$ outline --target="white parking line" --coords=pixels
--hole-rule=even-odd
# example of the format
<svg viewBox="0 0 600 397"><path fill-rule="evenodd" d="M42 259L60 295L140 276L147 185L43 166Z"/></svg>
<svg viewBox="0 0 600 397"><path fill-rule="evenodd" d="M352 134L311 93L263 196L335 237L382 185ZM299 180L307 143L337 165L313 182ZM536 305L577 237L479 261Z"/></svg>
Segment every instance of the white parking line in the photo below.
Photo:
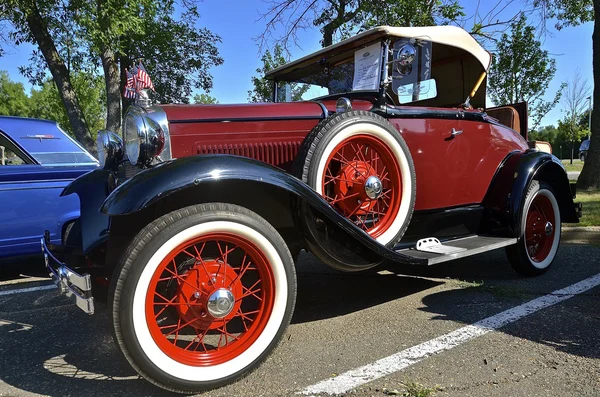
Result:
<svg viewBox="0 0 600 397"><path fill-rule="evenodd" d="M49 284L51 285L45 285L34 287L25 288L19 289L13 289L4 291L0 291L0 296L10 295L15 294L31 292L38 291L53 289L54 289L58 288L53 284Z"/></svg>
<svg viewBox="0 0 600 397"><path fill-rule="evenodd" d="M600 273L580 282L535 299L482 320L436 338L404 350L361 367L343 373L334 378L328 379L308 387L299 393L308 395L320 393L335 394L345 393L359 386L401 370L419 362L428 357L452 348L504 326L543 309L582 293L600 284Z"/></svg>

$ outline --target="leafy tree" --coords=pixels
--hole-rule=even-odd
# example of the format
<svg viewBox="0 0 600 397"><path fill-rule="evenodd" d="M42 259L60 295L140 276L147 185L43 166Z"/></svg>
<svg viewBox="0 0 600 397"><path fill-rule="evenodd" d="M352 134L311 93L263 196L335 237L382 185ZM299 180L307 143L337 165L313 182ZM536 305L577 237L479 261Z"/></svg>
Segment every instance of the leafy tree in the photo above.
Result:
<svg viewBox="0 0 600 397"><path fill-rule="evenodd" d="M276 45L272 54L269 50L266 50L261 59L264 67L256 69L257 76L253 76L251 80L254 86L253 90L248 91L248 102L272 102L273 98L273 82L268 80L264 79L264 75L269 71L285 64L286 60L283 54L283 47L279 45ZM291 97L292 101L298 101L302 99L302 95L309 89L309 85L297 83L290 83L289 88L291 91Z"/></svg>
<svg viewBox="0 0 600 397"><path fill-rule="evenodd" d="M105 88L106 118L106 128L118 131L122 112L121 94L125 79L124 68L129 66L132 58L146 57L145 65L154 83L161 101L187 101L193 87L208 89L213 85L209 71L210 67L222 63L216 45L221 39L207 30L195 27L200 16L193 2L182 0L182 14L176 19L175 0L159 2L147 0L7 0L0 4L0 18L11 22L12 30L9 36L14 43L29 42L37 45L38 49L32 55L30 66L23 68L22 72L38 85L44 81L46 68L50 71L68 115L72 129L77 139L88 147L94 146L72 79L72 73L94 71L102 67Z"/></svg>
<svg viewBox="0 0 600 397"><path fill-rule="evenodd" d="M214 87L210 68L223 64L223 60L219 55L217 44L221 42L221 38L205 28L197 28L200 15L196 7L190 4L186 8L179 19L175 19L175 1L169 0L161 2L154 2L157 6L154 16L143 21L142 31L122 37L122 56L120 60L122 68L128 66L128 58L140 57L144 58L144 65L151 77L161 102L165 103L178 102L188 103L193 89L201 89L207 91ZM188 3L183 1L182 6Z"/></svg>
<svg viewBox="0 0 600 397"><path fill-rule="evenodd" d="M401 0L400 1L382 2L363 2L356 20L360 25L359 31L367 30L374 27L382 25L399 26L419 26L446 25L457 20L465 15L463 8L457 0L431 0L427 1Z"/></svg>
<svg viewBox="0 0 600 397"><path fill-rule="evenodd" d="M578 124L580 119L587 108L588 104L587 100L590 90L588 83L580 75L579 71L576 71L571 81L568 82L564 89L564 95L563 100L565 116L562 122L571 146L571 164L572 162L575 142L579 142L583 136L587 135L587 130ZM559 129L561 128L559 121Z"/></svg>
<svg viewBox="0 0 600 397"><path fill-rule="evenodd" d="M218 104L219 102L216 98L209 95L205 93L201 93L203 94L198 94L194 95L193 99L193 103L198 104Z"/></svg>
<svg viewBox="0 0 600 397"><path fill-rule="evenodd" d="M498 105L506 105L525 101L528 102L532 128L536 130L542 118L560 101L562 89L558 90L551 101L545 101L543 97L556 71L556 61L549 56L548 51L542 50L540 41L536 39L535 27L527 24L526 16L522 13L520 18L511 24L511 35L503 33L497 45L497 53L492 60L492 65L488 79L488 92L493 102Z"/></svg>
<svg viewBox="0 0 600 397"><path fill-rule="evenodd" d="M106 114L104 83L102 76L96 76L81 72L73 75L73 86L80 100L80 104L91 133L94 140L98 130L104 129ZM30 117L52 120L57 121L64 130L73 135L73 132L69 123L69 119L61 102L59 93L55 84L52 79L48 79L37 89L32 89L30 99L30 109L28 115Z"/></svg>
<svg viewBox="0 0 600 397"><path fill-rule="evenodd" d="M297 31L317 26L320 30L322 35L321 44L325 47L331 45L338 39L347 37L357 32L365 30L378 25L407 26L439 24L445 24L455 21L464 14L463 9L456 0L396 0L392 2L361 0L271 0L269 9L262 17L266 22L265 29L259 37L261 48L273 37L273 32L282 29L283 34L275 39L275 43L287 50L290 43L296 43Z"/></svg>
<svg viewBox="0 0 600 397"><path fill-rule="evenodd" d="M27 117L29 110L29 99L25 92L23 84L12 81L6 71L0 71L0 115L17 116Z"/></svg>
<svg viewBox="0 0 600 397"><path fill-rule="evenodd" d="M69 10L64 1L58 0L4 0L0 5L0 19L10 21L13 29L8 35L15 44L26 42L37 44L39 51L35 55L43 57L45 64L49 70L56 84L76 139L89 148L94 147L87 125L71 80L70 71L60 53L55 39L57 30L64 31L68 30L68 24L63 24L68 18Z"/></svg>

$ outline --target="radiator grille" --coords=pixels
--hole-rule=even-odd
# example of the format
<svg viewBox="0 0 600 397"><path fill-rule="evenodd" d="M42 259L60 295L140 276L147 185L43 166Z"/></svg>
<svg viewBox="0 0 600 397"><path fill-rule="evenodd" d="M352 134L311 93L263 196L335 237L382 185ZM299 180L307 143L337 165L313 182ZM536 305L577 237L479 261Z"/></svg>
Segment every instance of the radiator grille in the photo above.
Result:
<svg viewBox="0 0 600 397"><path fill-rule="evenodd" d="M233 144L221 145L197 145L197 154L229 154L243 156L259 160L272 165L279 166L285 163L292 162L296 156L301 142L276 142L254 143Z"/></svg>

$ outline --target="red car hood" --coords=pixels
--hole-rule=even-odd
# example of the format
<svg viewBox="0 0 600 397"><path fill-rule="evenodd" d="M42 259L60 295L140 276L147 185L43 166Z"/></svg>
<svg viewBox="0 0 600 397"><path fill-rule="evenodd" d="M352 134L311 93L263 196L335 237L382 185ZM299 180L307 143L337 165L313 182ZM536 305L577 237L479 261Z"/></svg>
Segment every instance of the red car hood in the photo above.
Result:
<svg viewBox="0 0 600 397"><path fill-rule="evenodd" d="M232 120L266 118L278 119L317 118L323 117L323 111L320 105L315 102L295 102L293 103L252 103L244 104L186 105L161 105L167 115L169 122L192 122L195 120Z"/></svg>

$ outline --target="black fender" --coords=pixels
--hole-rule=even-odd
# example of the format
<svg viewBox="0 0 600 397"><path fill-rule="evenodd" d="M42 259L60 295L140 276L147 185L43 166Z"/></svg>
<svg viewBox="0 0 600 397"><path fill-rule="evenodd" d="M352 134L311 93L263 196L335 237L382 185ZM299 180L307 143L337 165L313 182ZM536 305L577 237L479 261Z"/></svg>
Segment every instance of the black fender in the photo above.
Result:
<svg viewBox="0 0 600 397"><path fill-rule="evenodd" d="M484 233L494 233L494 229L500 229L507 227L511 236L518 237L522 234L521 225L523 201L532 180L543 181L551 186L558 201L562 222L577 223L579 219L575 208L567 174L560 160L551 154L533 149L528 150L511 152L500 165L484 199L483 203L488 219L483 225Z"/></svg>
<svg viewBox="0 0 600 397"><path fill-rule="evenodd" d="M341 264L346 268L361 270L375 265L387 259L409 264L422 264L422 260L397 253L380 244L329 205L321 196L300 180L280 169L259 161L244 157L218 154L186 157L166 162L138 173L111 192L102 205L101 211L111 217L113 223L125 226L127 222L118 219L145 212L148 216L145 220L178 208L203 202L226 202L242 205L256 212L273 224L276 228L285 226L285 217L290 219L290 227L302 241L302 246L311 250L319 259L333 266Z"/></svg>
<svg viewBox="0 0 600 397"><path fill-rule="evenodd" d="M82 252L87 253L108 239L109 221L109 217L98 210L108 195L108 178L110 172L104 169L97 169L79 177L72 182L61 192L61 196L65 196L74 193L78 195L80 200L80 222L82 241Z"/></svg>

